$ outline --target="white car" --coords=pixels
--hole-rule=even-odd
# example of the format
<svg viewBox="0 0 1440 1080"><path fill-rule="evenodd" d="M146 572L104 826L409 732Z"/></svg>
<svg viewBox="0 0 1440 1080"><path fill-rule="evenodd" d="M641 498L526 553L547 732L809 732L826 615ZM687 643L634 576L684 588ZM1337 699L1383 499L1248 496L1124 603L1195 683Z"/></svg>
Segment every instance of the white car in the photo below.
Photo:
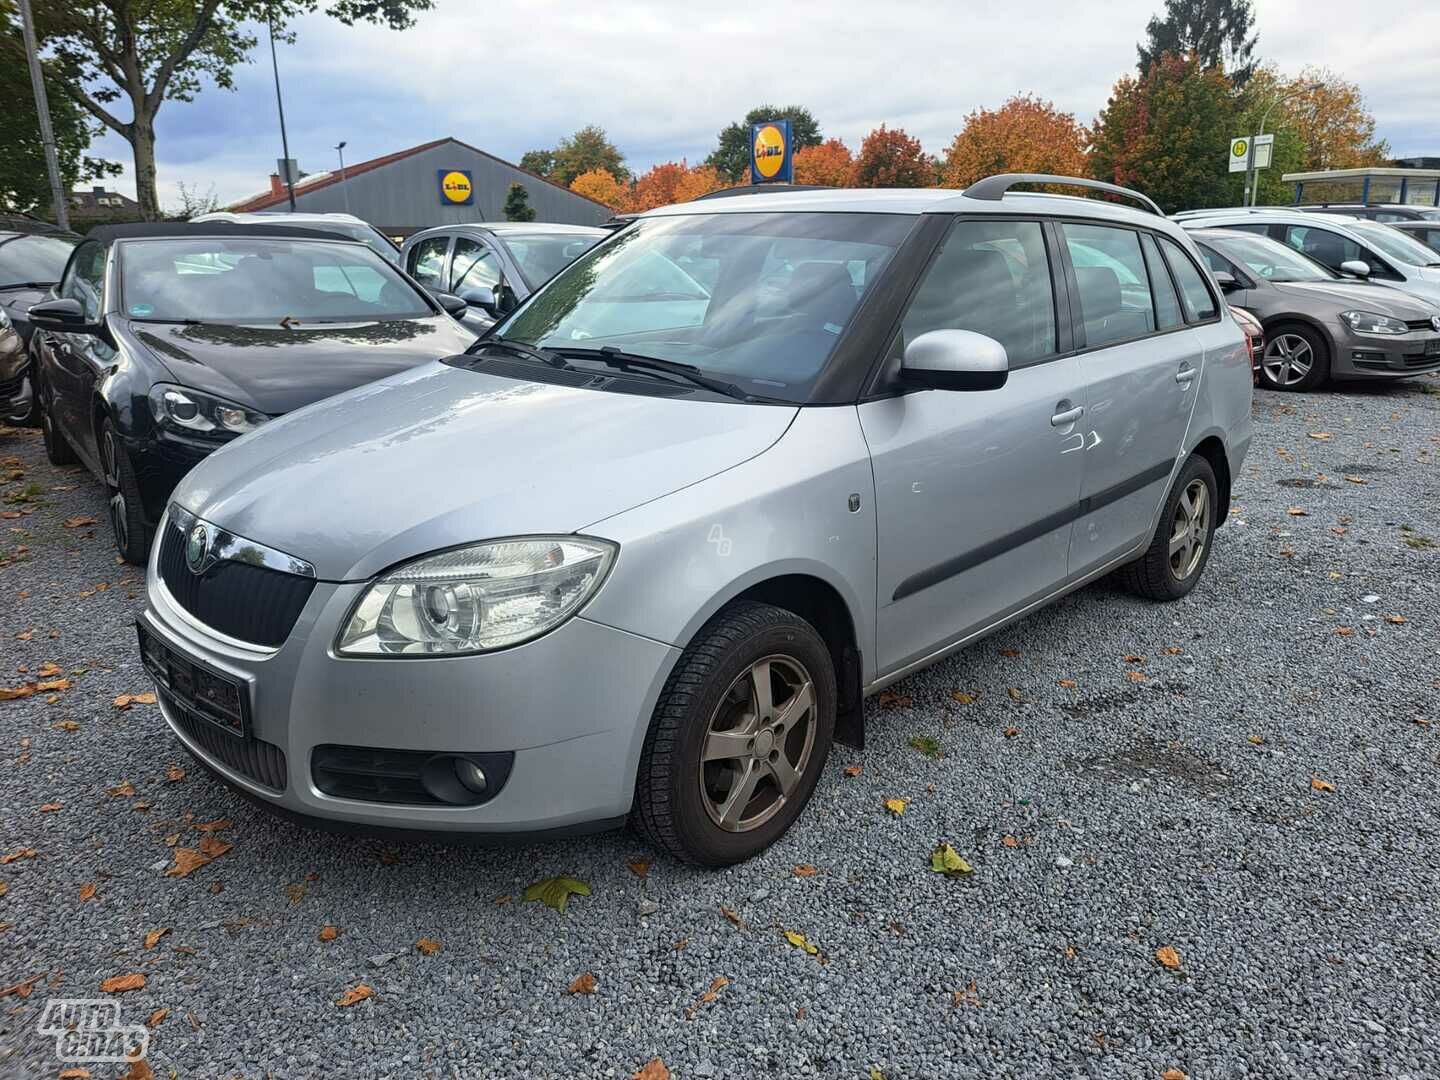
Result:
<svg viewBox="0 0 1440 1080"><path fill-rule="evenodd" d="M354 215L346 213L260 212L242 212L216 211L192 218L193 222L228 222L240 224L288 226L306 228L335 233L345 238L362 242L391 263L399 265L399 248L390 238L369 223Z"/></svg>

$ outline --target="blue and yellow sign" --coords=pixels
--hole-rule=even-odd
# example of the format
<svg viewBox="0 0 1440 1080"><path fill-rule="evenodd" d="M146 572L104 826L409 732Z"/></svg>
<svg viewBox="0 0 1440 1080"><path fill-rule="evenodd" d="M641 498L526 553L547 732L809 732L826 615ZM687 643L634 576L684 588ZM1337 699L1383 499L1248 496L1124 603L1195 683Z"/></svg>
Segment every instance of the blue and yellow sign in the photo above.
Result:
<svg viewBox="0 0 1440 1080"><path fill-rule="evenodd" d="M471 172L463 170L443 170L438 170L440 200L442 205L470 206L474 201L474 189Z"/></svg>
<svg viewBox="0 0 1440 1080"><path fill-rule="evenodd" d="M793 152L790 123L787 119L751 124L751 148L752 184L793 181Z"/></svg>

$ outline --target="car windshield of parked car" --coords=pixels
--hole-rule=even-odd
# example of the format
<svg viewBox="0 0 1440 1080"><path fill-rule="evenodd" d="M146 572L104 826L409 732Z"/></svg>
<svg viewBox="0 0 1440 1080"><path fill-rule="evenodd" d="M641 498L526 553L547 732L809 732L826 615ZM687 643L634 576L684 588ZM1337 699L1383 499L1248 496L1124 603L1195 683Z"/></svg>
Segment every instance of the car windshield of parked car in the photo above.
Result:
<svg viewBox="0 0 1440 1080"><path fill-rule="evenodd" d="M306 226L332 232L363 243L389 262L398 265L399 261L399 250L387 237L372 226L366 225L326 224L317 226Z"/></svg>
<svg viewBox="0 0 1440 1080"><path fill-rule="evenodd" d="M1435 251L1388 225L1362 223L1350 225L1351 230L1374 247L1383 255L1402 263L1420 266L1440 266L1440 260Z"/></svg>
<svg viewBox="0 0 1440 1080"><path fill-rule="evenodd" d="M123 244L119 257L122 312L136 319L166 322L199 322L235 324L350 322L427 317L435 313L396 269L369 249L357 244L309 240L246 238L140 239Z"/></svg>
<svg viewBox="0 0 1440 1080"><path fill-rule="evenodd" d="M500 236L500 242L506 246L531 288L542 285L592 248L601 237L586 233L507 233Z"/></svg>
<svg viewBox="0 0 1440 1080"><path fill-rule="evenodd" d="M712 213L640 220L573 263L496 328L499 337L545 348L604 348L688 364L758 395L801 401L822 371L851 316L915 221L900 215L822 213Z"/></svg>
<svg viewBox="0 0 1440 1080"><path fill-rule="evenodd" d="M59 281L75 244L74 240L56 236L22 234L0 241L0 288L26 284L52 284Z"/></svg>
<svg viewBox="0 0 1440 1080"><path fill-rule="evenodd" d="M1209 242L1230 262L1242 263L1252 273L1266 280L1279 283L1325 281L1334 280L1337 276L1319 263L1303 255L1287 245L1267 238L1256 237L1218 239Z"/></svg>

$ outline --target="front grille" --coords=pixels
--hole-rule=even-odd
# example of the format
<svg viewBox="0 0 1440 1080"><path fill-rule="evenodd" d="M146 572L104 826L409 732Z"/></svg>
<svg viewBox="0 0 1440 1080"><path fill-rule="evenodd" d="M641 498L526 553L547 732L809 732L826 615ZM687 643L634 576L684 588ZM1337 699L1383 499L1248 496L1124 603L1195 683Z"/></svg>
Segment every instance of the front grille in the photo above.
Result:
<svg viewBox="0 0 1440 1080"><path fill-rule="evenodd" d="M315 579L232 560L218 562L198 575L191 572L185 561L185 535L173 525L164 529L157 561L158 572L176 603L203 624L231 638L275 648L286 640L314 588Z"/></svg>
<svg viewBox="0 0 1440 1080"><path fill-rule="evenodd" d="M1440 366L1440 353L1412 353L1403 355L1403 361L1407 368L1426 368Z"/></svg>
<svg viewBox="0 0 1440 1080"><path fill-rule="evenodd" d="M316 746L311 759L312 778L317 789L331 796L378 803L420 805L479 805L497 795L508 778L514 759L513 752L448 753L336 745ZM465 792L453 779L454 760L458 757L467 759L483 769L486 779L485 791L478 793Z"/></svg>
<svg viewBox="0 0 1440 1080"><path fill-rule="evenodd" d="M281 747L253 737L240 738L223 731L207 721L196 717L177 699L162 687L158 690L170 714L184 734L207 754L228 768L277 793L283 792L287 784L286 756Z"/></svg>
<svg viewBox="0 0 1440 1080"><path fill-rule="evenodd" d="M1414 320L1407 320L1406 325L1409 330L1416 331L1431 331L1435 328L1432 322L1429 318Z"/></svg>

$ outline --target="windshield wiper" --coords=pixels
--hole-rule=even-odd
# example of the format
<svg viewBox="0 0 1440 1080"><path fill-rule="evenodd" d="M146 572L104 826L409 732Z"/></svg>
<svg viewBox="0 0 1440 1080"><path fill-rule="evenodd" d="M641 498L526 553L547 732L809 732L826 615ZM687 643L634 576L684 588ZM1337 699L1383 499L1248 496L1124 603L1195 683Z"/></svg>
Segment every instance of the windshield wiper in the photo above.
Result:
<svg viewBox="0 0 1440 1080"><path fill-rule="evenodd" d="M480 351L490 348L501 349L536 360L559 369L570 369L570 365L558 354L549 350L539 348L517 341L496 336L492 336L477 342Z"/></svg>
<svg viewBox="0 0 1440 1080"><path fill-rule="evenodd" d="M53 286L58 283L52 281L22 281L14 282L0 283L0 290L8 290L24 288L48 288Z"/></svg>
<svg viewBox="0 0 1440 1080"><path fill-rule="evenodd" d="M559 351L566 355L595 360L618 369L633 369L657 371L676 376L708 390L743 401L759 400L732 383L705 375L692 365L626 352L613 346L605 346L597 349L567 346Z"/></svg>

